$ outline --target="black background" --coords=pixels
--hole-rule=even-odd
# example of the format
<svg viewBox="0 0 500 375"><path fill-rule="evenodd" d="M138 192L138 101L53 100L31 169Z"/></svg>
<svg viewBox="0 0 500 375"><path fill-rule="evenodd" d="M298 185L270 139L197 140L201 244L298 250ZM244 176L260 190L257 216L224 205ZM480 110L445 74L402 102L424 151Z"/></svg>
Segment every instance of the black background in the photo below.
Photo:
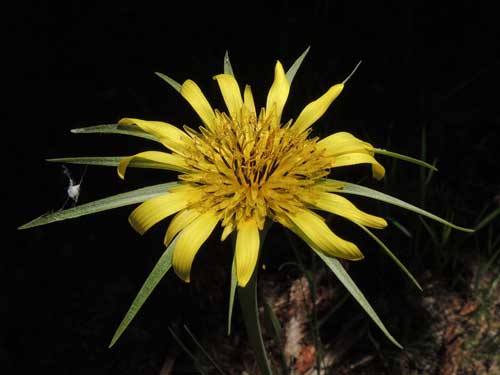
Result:
<svg viewBox="0 0 500 375"><path fill-rule="evenodd" d="M183 99L152 72L161 71L181 82L189 77L196 80L216 107L223 108L212 77L222 70L223 55L228 49L239 84L251 83L258 103L264 103L277 58L287 67L310 45L310 52L297 75L284 113L295 118L305 104L319 96L332 84L342 81L360 59L363 63L342 94L322 120L318 133L346 130L377 145L419 157L421 129L425 124L428 134L428 159L439 158L438 182L454 187L469 208L478 210L498 193L499 175L498 45L497 15L494 6L479 2L461 2L431 6L418 2L348 2L315 0L294 5L289 1L229 3L217 2L130 2L69 1L63 3L25 2L3 16L4 105L7 115L3 122L4 177L2 182L3 214L2 278L0 360L11 373L25 373L29 367L58 374L156 374L170 340L166 325L173 304L168 291L155 294L135 324L113 351L106 348L117 323L162 250L160 243L164 225L142 239L127 226L128 208L25 231L17 231L16 227L47 211L59 209L64 200L65 179L59 166L43 161L48 157L87 155L125 155L147 149L148 143L119 136L72 135L69 130L73 128L114 122L127 116L195 126L197 119ZM122 182L112 169L89 168L82 183L82 203L157 181L147 173L138 173ZM188 288L171 275L164 280L173 289L187 294ZM197 301L179 308L194 316ZM73 173L77 179L83 170L74 166ZM411 188L400 195L411 200Z"/></svg>

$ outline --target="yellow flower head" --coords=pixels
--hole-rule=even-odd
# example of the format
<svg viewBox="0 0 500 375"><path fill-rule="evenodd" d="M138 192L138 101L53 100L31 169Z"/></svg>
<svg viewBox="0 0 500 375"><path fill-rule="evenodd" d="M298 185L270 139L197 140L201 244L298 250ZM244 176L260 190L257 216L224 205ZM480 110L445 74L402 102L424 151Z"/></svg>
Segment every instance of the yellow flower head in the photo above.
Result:
<svg viewBox="0 0 500 375"><path fill-rule="evenodd" d="M136 159L154 163L161 168L180 172L178 188L144 202L133 211L129 218L130 224L141 234L160 221L174 214L166 233L165 240L166 246L177 236L172 261L176 274L185 281L189 281L192 262L197 252L220 221L223 228L222 241L233 231L237 232L235 254L236 272L239 286L246 286L254 270L260 246L260 233L267 218L280 223L294 232L310 245L328 255L351 260L360 260L363 256L356 245L337 236L329 228L322 217L311 209L330 212L362 225L374 228L384 228L387 224L384 219L362 212L346 199L330 192L324 180L332 168L363 163L371 163L374 177L381 179L386 171L375 159L373 146L345 132L335 133L323 139L309 137L311 125L321 117L344 87L343 83L334 85L323 95L306 106L295 121L283 122L281 118L290 87L281 63L276 62L274 81L269 91L265 107L257 111L250 86L246 86L242 94L233 74L222 74L215 76L227 108L227 113L213 109L197 84L191 80L184 81L179 91L198 114L203 124L197 131L185 126L183 130L168 123L127 118L121 120L119 124L136 126L157 138L170 152L147 151L122 159L118 168L119 175L123 178L128 165Z"/></svg>

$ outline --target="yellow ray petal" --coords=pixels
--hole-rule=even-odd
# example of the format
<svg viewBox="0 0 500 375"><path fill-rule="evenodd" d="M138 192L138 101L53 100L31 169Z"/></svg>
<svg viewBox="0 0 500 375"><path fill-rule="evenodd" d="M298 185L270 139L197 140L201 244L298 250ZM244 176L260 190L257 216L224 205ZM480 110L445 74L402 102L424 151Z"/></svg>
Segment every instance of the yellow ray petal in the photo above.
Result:
<svg viewBox="0 0 500 375"><path fill-rule="evenodd" d="M252 88L248 85L246 85L244 91L244 104L247 109L252 113L255 115L256 115L256 109L253 96L251 89Z"/></svg>
<svg viewBox="0 0 500 375"><path fill-rule="evenodd" d="M373 146L370 144L359 139L355 137L351 134L347 132L338 132L320 140L317 144L319 148L325 148L327 156L335 156L347 153L358 152L362 153L366 152L373 155Z"/></svg>
<svg viewBox="0 0 500 375"><path fill-rule="evenodd" d="M199 87L194 81L190 80L186 80L181 87L181 94L189 103L195 111L199 116L205 125L211 130L213 130L215 125L215 115L213 110L211 106L208 101Z"/></svg>
<svg viewBox="0 0 500 375"><path fill-rule="evenodd" d="M164 242L165 246L168 246L173 238L182 230L197 218L201 215L197 210L189 209L184 209L176 214L172 219L169 225L165 235Z"/></svg>
<svg viewBox="0 0 500 375"><path fill-rule="evenodd" d="M141 159L159 164L158 168L182 172L190 171L187 165L185 162L184 158L178 155L155 151L146 151L127 157L122 158L118 166L118 173L120 178L124 179L126 170L130 163L135 159Z"/></svg>
<svg viewBox="0 0 500 375"><path fill-rule="evenodd" d="M326 193L319 193L319 199L314 204L315 208L329 212L343 217L356 223L366 226L379 229L385 228L387 226L387 222L382 218L366 213L360 210L347 199L336 194Z"/></svg>
<svg viewBox="0 0 500 375"><path fill-rule="evenodd" d="M266 108L266 112L269 113L274 109L275 119L273 125L278 125L280 122L282 112L285 104L287 100L290 88L290 84L286 78L286 76L282 65L278 60L275 67L275 74L273 83L270 89L267 97Z"/></svg>
<svg viewBox="0 0 500 375"><path fill-rule="evenodd" d="M292 127L298 131L298 132L302 132L306 130L320 118L324 114L331 104L340 94L344 88L344 84L337 84L332 86L328 91L319 98L312 102L307 105L301 112Z"/></svg>
<svg viewBox="0 0 500 375"><path fill-rule="evenodd" d="M334 192L343 189L346 183L341 181L340 181L328 179L318 182L318 184L326 191L330 192Z"/></svg>
<svg viewBox="0 0 500 375"><path fill-rule="evenodd" d="M287 214L294 226L292 230L302 238L307 243L329 255L350 260L359 260L364 257L358 248L354 243L344 240L339 237L332 232L323 220L311 211L302 209L293 214Z"/></svg>
<svg viewBox="0 0 500 375"><path fill-rule="evenodd" d="M180 189L170 193L149 199L133 210L129 217L129 222L134 229L142 235L155 224L169 216L185 208L191 203L199 199L201 193L195 189Z"/></svg>
<svg viewBox="0 0 500 375"><path fill-rule="evenodd" d="M214 77L218 84L224 99L226 105L230 115L233 120L239 120L241 109L243 102L238 84L236 80L233 75L227 74L219 74Z"/></svg>
<svg viewBox="0 0 500 375"><path fill-rule="evenodd" d="M173 125L165 122L140 120L135 118L123 118L117 123L120 125L136 125L144 131L158 138L161 143L170 150L177 152L185 155L187 146L190 142L189 136L180 129Z"/></svg>
<svg viewBox="0 0 500 375"><path fill-rule="evenodd" d="M192 263L196 254L201 246L211 234L219 220L219 216L210 210L197 218L180 233L177 240L173 255L172 262L175 273L184 281L189 282Z"/></svg>
<svg viewBox="0 0 500 375"><path fill-rule="evenodd" d="M224 228L222 233L221 236L221 241L225 241L225 240L229 235L230 234L234 231L234 226L231 221L223 227Z"/></svg>
<svg viewBox="0 0 500 375"><path fill-rule="evenodd" d="M347 153L334 157L331 167L338 167L352 165L361 164L365 163L372 164L372 171L373 177L379 180L384 177L385 173L385 169L375 158L370 155L366 153Z"/></svg>
<svg viewBox="0 0 500 375"><path fill-rule="evenodd" d="M235 250L236 269L238 284L241 287L245 287L253 274L258 257L260 245L260 239L258 227L255 219L251 219L239 224Z"/></svg>
<svg viewBox="0 0 500 375"><path fill-rule="evenodd" d="M178 141L182 141L189 140L189 138L182 130L171 124L165 122L157 121L151 121L143 120L135 118L123 118L117 123L120 125L135 125L139 127L146 132L155 136L159 138L168 138L177 139Z"/></svg>

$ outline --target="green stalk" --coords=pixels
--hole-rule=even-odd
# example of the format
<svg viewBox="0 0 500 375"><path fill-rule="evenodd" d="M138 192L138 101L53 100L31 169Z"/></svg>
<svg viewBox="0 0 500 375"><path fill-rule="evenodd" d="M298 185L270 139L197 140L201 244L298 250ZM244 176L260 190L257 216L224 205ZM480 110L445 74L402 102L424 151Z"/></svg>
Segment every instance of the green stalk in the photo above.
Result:
<svg viewBox="0 0 500 375"><path fill-rule="evenodd" d="M262 374L265 375L272 375L272 373L265 348L260 325L257 298L257 266L250 280L244 288L238 287L238 294L241 308L250 346L251 346L255 354L257 363Z"/></svg>
<svg viewBox="0 0 500 375"><path fill-rule="evenodd" d="M257 363L262 374L263 375L272 375L272 371L270 365L267 355L264 343L260 324L257 297L257 278L259 263L257 260L257 264L249 281L245 287L237 287L238 295L249 342L249 343L255 354ZM259 253L260 255L265 237L270 226L270 222L266 222L265 228L261 233L261 237Z"/></svg>

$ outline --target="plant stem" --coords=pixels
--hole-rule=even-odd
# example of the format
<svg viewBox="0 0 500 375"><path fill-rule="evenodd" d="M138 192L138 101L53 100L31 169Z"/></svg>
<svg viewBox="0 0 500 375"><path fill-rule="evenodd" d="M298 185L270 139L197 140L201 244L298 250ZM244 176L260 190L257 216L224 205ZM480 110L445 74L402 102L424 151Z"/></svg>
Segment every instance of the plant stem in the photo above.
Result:
<svg viewBox="0 0 500 375"><path fill-rule="evenodd" d="M257 277L259 266L259 259L253 273L249 281L245 287L237 287L239 300L250 345L254 351L259 369L263 375L272 375L272 372L265 348L260 325L259 316L257 297ZM264 228L260 234L260 243L259 254L260 254L266 237L272 223L271 221L266 221Z"/></svg>
<svg viewBox="0 0 500 375"><path fill-rule="evenodd" d="M254 351L259 369L263 375L272 375L272 373L265 348L260 325L257 298L257 275L258 267L256 267L250 280L244 288L238 287L238 294L243 317L247 332L249 343Z"/></svg>

